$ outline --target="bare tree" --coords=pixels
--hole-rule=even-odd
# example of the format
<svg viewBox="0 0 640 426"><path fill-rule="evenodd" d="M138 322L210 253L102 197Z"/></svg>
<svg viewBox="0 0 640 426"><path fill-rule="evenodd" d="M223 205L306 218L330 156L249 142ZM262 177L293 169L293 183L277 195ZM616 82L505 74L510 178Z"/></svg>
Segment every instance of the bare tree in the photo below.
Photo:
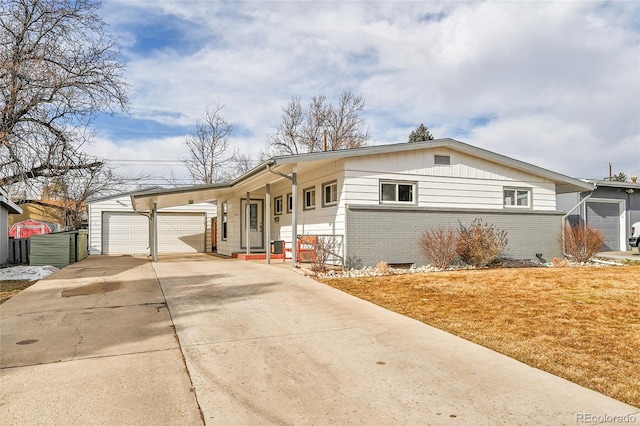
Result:
<svg viewBox="0 0 640 426"><path fill-rule="evenodd" d="M62 176L52 178L49 183L43 186L41 194L42 199L58 200L65 211L65 226L76 229L81 228L86 218L87 203L91 198L109 195L128 190L135 186L148 177L143 175L133 176L118 175L105 162L99 167L88 169L74 169Z"/></svg>
<svg viewBox="0 0 640 426"><path fill-rule="evenodd" d="M83 153L81 149L91 138L88 128L98 113L124 111L127 107L126 85L122 76L124 65L119 61L114 39L106 31L104 22L97 14L100 4L98 0L3 0L0 6L0 144L0 185L11 185L16 183L43 182L51 178L62 176L74 170L87 170L90 174L102 169L102 162Z"/></svg>
<svg viewBox="0 0 640 426"><path fill-rule="evenodd" d="M221 115L224 104L218 103L216 107L206 109L203 119L197 122L195 132L185 138L185 143L189 156L181 160L186 166L194 182L208 184L222 181L228 179L229 173L228 166L232 164L237 154L237 149L231 146L228 138L232 131L232 125L225 120Z"/></svg>
<svg viewBox="0 0 640 426"><path fill-rule="evenodd" d="M334 105L328 102L325 95L314 96L307 107L303 108L299 98L295 95L282 110L282 115L275 134L269 137L267 148L261 153L260 158L266 158L276 155L287 155L321 151L324 150L325 142L328 150L334 150L360 147L365 145L370 138L365 121L360 115L364 110L364 100L362 95L355 95L349 90L345 90L341 94L338 104Z"/></svg>

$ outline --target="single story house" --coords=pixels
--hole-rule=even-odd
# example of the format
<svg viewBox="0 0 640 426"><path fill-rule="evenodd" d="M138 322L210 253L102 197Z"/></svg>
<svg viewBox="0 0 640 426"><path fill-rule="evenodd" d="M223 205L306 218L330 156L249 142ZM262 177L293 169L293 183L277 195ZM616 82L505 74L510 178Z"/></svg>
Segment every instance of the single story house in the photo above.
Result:
<svg viewBox="0 0 640 426"><path fill-rule="evenodd" d="M393 264L428 263L419 250L418 239L425 229L443 227L458 227L460 223L468 225L477 217L508 231L507 255L519 259L536 259L536 255L549 259L563 254L559 241L563 212L556 208L556 194L590 191L592 184L569 177L452 139L439 139L431 141L372 146L362 148L274 157L229 183L131 193L131 202L135 212L150 214L150 235L162 238L161 231L153 219L155 214L163 209L184 204L218 201L218 253L229 255L236 253L264 253L270 259L270 241L282 240L291 247L295 266L298 236L307 235L333 238L336 243L335 252L347 266L376 265L380 260ZM151 256L157 260L155 244L150 244Z"/></svg>
<svg viewBox="0 0 640 426"><path fill-rule="evenodd" d="M0 264L4 264L8 262L9 258L9 249L8 251L9 243L9 215L18 214L22 214L22 209L12 201L6 191L0 188Z"/></svg>
<svg viewBox="0 0 640 426"><path fill-rule="evenodd" d="M130 193L123 193L94 199L88 202L89 229L89 254L150 254L149 214L135 212L132 207ZM212 235L216 224L216 205L208 202L200 203L186 203L158 211L158 253L178 253L211 252L216 237Z"/></svg>
<svg viewBox="0 0 640 426"><path fill-rule="evenodd" d="M591 190L589 190L565 194L559 194L557 198L558 208L567 211L569 220L573 223L584 223L603 231L605 239L601 251L624 251L629 249L628 242L631 225L636 222L640 221L640 183L634 182L623 182L603 180L587 180L584 181L594 186Z"/></svg>

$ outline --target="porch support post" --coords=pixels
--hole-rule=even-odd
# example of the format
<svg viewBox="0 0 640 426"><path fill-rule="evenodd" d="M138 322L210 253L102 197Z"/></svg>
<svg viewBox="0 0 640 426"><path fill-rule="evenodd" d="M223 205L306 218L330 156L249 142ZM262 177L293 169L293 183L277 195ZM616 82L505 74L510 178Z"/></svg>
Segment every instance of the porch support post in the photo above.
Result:
<svg viewBox="0 0 640 426"><path fill-rule="evenodd" d="M297 212L298 208L297 197L297 165L294 165L292 175L292 241L292 266L298 268L298 258L297 241L298 237L297 232Z"/></svg>
<svg viewBox="0 0 640 426"><path fill-rule="evenodd" d="M246 194L245 215L245 232L246 250L246 254L250 254L250 193L248 190Z"/></svg>
<svg viewBox="0 0 640 426"><path fill-rule="evenodd" d="M157 245L158 238L157 234L158 230L158 225L157 220L158 222L157 214L158 216L157 207L157 202L154 202L151 217L152 233L152 237L150 242L153 262L158 262L158 243Z"/></svg>
<svg viewBox="0 0 640 426"><path fill-rule="evenodd" d="M266 263L269 264L271 263L271 255L270 236L271 232L270 228L271 214L271 199L270 184L266 184L265 208L266 210L264 231L265 229L264 243L266 251Z"/></svg>

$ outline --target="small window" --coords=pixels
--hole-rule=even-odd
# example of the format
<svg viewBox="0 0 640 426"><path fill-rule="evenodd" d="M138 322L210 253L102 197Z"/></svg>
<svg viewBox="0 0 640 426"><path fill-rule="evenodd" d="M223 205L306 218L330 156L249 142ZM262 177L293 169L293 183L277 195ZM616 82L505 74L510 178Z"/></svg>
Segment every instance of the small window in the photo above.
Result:
<svg viewBox="0 0 640 426"><path fill-rule="evenodd" d="M530 201L531 189L504 189L503 193L504 205L505 207L524 208L530 208Z"/></svg>
<svg viewBox="0 0 640 426"><path fill-rule="evenodd" d="M304 202L304 210L310 210L315 209L316 199L316 194L315 187L311 187L303 190Z"/></svg>
<svg viewBox="0 0 640 426"><path fill-rule="evenodd" d="M435 165L450 165L450 156L446 155L434 155L434 161Z"/></svg>
<svg viewBox="0 0 640 426"><path fill-rule="evenodd" d="M415 183L401 182L380 182L380 201L383 203L414 203Z"/></svg>
<svg viewBox="0 0 640 426"><path fill-rule="evenodd" d="M283 212L283 197L281 196L274 198L274 214L277 215L281 215Z"/></svg>
<svg viewBox="0 0 640 426"><path fill-rule="evenodd" d="M293 209L293 198L291 193L290 193L288 194L287 195L287 213L291 213Z"/></svg>
<svg viewBox="0 0 640 426"><path fill-rule="evenodd" d="M323 207L335 205L337 204L337 181L326 183L322 185L323 201Z"/></svg>
<svg viewBox="0 0 640 426"><path fill-rule="evenodd" d="M228 206L226 202L222 204L222 240L227 240L227 220Z"/></svg>

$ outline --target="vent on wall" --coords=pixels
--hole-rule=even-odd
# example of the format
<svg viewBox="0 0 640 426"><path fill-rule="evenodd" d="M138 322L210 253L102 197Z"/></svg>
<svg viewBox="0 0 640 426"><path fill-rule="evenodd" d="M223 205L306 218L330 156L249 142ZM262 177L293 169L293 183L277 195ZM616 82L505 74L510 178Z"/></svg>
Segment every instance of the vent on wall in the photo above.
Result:
<svg viewBox="0 0 640 426"><path fill-rule="evenodd" d="M434 161L435 165L450 165L450 156L446 155L434 155Z"/></svg>

